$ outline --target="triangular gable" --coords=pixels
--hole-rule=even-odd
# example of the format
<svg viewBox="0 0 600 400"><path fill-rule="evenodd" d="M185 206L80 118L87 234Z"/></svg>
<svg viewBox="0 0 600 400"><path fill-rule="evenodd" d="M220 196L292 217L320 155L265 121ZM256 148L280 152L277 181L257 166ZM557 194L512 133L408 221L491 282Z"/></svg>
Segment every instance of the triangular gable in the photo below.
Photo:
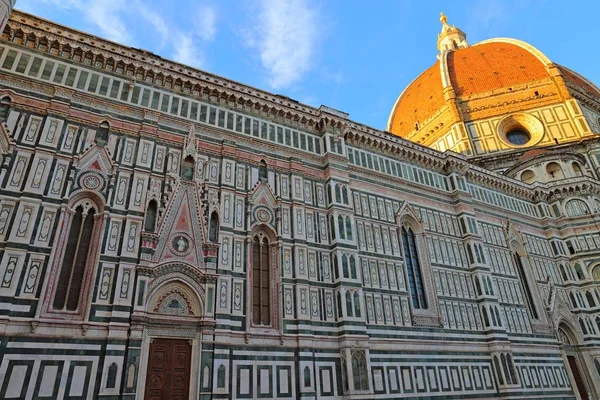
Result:
<svg viewBox="0 0 600 400"><path fill-rule="evenodd" d="M158 231L159 242L152 260L157 264L166 262L183 261L202 269L204 268L204 262L202 250L204 222L195 183L180 181L174 191Z"/></svg>
<svg viewBox="0 0 600 400"><path fill-rule="evenodd" d="M522 245L524 242L520 230L516 224L507 218L507 219L504 231L507 245L510 247L511 242L514 241Z"/></svg>
<svg viewBox="0 0 600 400"><path fill-rule="evenodd" d="M254 187L250 196L250 201L252 205L251 224L253 226L257 224L265 224L275 228L275 211L278 207L278 202L270 186L265 182L259 181Z"/></svg>
<svg viewBox="0 0 600 400"><path fill-rule="evenodd" d="M106 148L97 145L93 145L80 156L76 166L80 173L83 171L95 171L101 173L102 175L107 176L113 172L113 163L109 154Z"/></svg>
<svg viewBox="0 0 600 400"><path fill-rule="evenodd" d="M250 201L255 205L259 205L267 207L273 210L277 207L277 200L272 190L268 184L264 182L259 181L252 190L250 197Z"/></svg>
<svg viewBox="0 0 600 400"><path fill-rule="evenodd" d="M402 219L406 217L407 216L411 218L416 222L420 224L421 223L421 219L419 215L410 204L406 201L399 207L399 208L397 212L396 213L396 220L397 224L400 224Z"/></svg>

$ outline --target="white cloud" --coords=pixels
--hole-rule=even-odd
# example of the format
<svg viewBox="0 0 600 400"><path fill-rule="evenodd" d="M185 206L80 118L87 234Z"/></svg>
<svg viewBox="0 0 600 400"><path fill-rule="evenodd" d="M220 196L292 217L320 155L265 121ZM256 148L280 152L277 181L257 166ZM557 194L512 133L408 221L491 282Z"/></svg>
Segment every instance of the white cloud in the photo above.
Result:
<svg viewBox="0 0 600 400"><path fill-rule="evenodd" d="M203 63L201 56L200 56L198 48L195 43L191 34L177 34L177 44L175 50L174 56L175 61L194 67L200 67Z"/></svg>
<svg viewBox="0 0 600 400"><path fill-rule="evenodd" d="M130 43L131 39L128 33L128 29L120 14L126 3L122 0L104 0L100 1L90 1L85 4L81 4L81 9L88 20L97 26L108 39L122 43Z"/></svg>
<svg viewBox="0 0 600 400"><path fill-rule="evenodd" d="M318 34L317 25L317 13L307 0L260 0L259 10L256 16L255 27L246 38L247 45L258 50L262 66L266 69L269 75L268 82L275 89L286 87L298 81L310 68Z"/></svg>
<svg viewBox="0 0 600 400"><path fill-rule="evenodd" d="M35 10L43 6L49 6L73 13L93 26L92 31L97 31L98 35L120 43L135 47L142 46L154 52L161 52L179 62L199 68L203 63L202 42L209 42L215 38L217 30L217 13L215 7L208 5L195 5L195 12L191 13L194 18L189 18L183 9L184 16L178 20L172 21L165 16L162 3L146 0L19 0L20 8L27 10Z"/></svg>
<svg viewBox="0 0 600 400"><path fill-rule="evenodd" d="M195 30L195 34L205 41L209 41L213 40L216 34L216 22L217 18L216 11L213 7L209 6L200 6L196 12L196 17L194 20Z"/></svg>

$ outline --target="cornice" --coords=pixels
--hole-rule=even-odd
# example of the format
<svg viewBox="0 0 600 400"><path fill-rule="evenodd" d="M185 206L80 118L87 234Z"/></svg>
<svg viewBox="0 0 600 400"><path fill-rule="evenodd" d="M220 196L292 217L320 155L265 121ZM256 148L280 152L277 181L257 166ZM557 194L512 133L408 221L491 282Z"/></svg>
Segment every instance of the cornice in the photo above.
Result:
<svg viewBox="0 0 600 400"><path fill-rule="evenodd" d="M308 131L318 132L325 127L341 127L348 117L345 113L323 106L316 108L302 104L285 96L277 95L165 59L150 52L125 46L94 36L18 11L14 11L2 35L4 40L35 50L48 53L72 63L78 63L114 74L120 75L133 82L139 81L191 96L232 107L241 108L259 116L268 115L272 118Z"/></svg>

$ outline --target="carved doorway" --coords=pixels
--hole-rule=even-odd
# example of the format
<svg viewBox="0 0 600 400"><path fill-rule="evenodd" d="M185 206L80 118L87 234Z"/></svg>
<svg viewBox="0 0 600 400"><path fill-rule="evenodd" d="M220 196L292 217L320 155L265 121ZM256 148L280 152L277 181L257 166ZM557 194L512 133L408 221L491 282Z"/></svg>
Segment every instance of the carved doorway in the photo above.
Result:
<svg viewBox="0 0 600 400"><path fill-rule="evenodd" d="M168 339L154 339L150 345L146 382L145 395L145 400L187 400L189 396L191 353L192 347L188 340Z"/></svg>
<svg viewBox="0 0 600 400"><path fill-rule="evenodd" d="M572 378L571 382L573 391L579 394L579 398L582 400L587 400L590 398L586 383L586 377L582 374L588 371L581 370L581 367L585 368L585 364L582 359L582 355L578 352L578 343L577 336L574 329L564 323L561 323L558 328L558 334L563 354L566 359Z"/></svg>

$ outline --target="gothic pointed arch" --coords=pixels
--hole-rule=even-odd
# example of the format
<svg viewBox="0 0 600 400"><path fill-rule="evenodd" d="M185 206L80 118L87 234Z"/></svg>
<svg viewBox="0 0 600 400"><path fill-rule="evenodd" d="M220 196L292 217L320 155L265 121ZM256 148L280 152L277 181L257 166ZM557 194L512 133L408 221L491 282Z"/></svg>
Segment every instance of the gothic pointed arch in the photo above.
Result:
<svg viewBox="0 0 600 400"><path fill-rule="evenodd" d="M265 224L254 225L251 234L251 240L249 244L250 263L248 277L248 298L250 322L252 327L269 328L277 329L279 325L278 312L279 275L278 272L278 245L276 232L269 226Z"/></svg>
<svg viewBox="0 0 600 400"><path fill-rule="evenodd" d="M534 329L545 330L545 326L546 318L543 310L544 306L541 301L541 298L535 277L532 270L527 251L524 244L524 240L520 229L510 220L508 220L504 230L509 249L510 249L515 272L519 280L524 301L526 307Z"/></svg>
<svg viewBox="0 0 600 400"><path fill-rule="evenodd" d="M411 298L410 302L412 311L413 322L418 325L440 326L440 319L434 289L431 262L426 244L425 235L420 216L406 201L396 212L397 233L404 260L405 273Z"/></svg>
<svg viewBox="0 0 600 400"><path fill-rule="evenodd" d="M104 228L104 209L105 205L102 197L97 193L81 190L69 198L69 202L65 207L59 226L58 235L53 250L50 278L46 287L43 314L72 319L77 318L82 318L86 312L91 299L92 285L96 272L97 262L99 256L101 239Z"/></svg>

